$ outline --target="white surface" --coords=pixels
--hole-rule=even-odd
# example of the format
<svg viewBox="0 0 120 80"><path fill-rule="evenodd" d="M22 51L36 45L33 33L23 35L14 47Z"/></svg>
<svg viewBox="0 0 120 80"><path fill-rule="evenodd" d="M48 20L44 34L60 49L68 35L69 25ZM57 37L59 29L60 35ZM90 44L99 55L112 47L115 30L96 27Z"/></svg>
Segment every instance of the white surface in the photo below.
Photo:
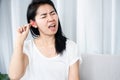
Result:
<svg viewBox="0 0 120 80"><path fill-rule="evenodd" d="M120 80L120 55L110 55L94 54L82 54L82 64L80 66L80 75L81 79L79 80Z"/></svg>

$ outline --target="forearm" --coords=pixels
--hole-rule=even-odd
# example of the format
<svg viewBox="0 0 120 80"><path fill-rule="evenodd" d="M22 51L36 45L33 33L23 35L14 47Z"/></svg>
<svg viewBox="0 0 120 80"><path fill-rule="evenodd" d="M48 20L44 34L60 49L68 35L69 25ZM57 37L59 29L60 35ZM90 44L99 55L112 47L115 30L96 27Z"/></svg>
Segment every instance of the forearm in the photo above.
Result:
<svg viewBox="0 0 120 80"><path fill-rule="evenodd" d="M17 41L14 46L13 52L13 56L12 54L9 70L9 77L14 79L19 78L23 75L24 71L24 67L25 67L24 63L24 59L23 48L23 43L21 44L20 45Z"/></svg>
<svg viewBox="0 0 120 80"><path fill-rule="evenodd" d="M68 80L80 80L79 65L79 61L77 61L77 62L70 66L69 69L69 75L68 78L69 76Z"/></svg>

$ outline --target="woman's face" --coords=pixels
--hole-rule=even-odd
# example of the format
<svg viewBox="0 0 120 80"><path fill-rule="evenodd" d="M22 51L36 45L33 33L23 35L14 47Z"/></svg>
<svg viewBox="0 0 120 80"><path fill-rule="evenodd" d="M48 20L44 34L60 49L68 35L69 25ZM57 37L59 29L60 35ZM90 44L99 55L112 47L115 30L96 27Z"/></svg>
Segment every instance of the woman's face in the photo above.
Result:
<svg viewBox="0 0 120 80"><path fill-rule="evenodd" d="M35 22L38 27L40 34L41 35L46 35L50 36L53 35L51 36L55 35L58 29L58 16L54 9L51 5L47 4L46 4L39 6L39 8L37 10L35 18Z"/></svg>

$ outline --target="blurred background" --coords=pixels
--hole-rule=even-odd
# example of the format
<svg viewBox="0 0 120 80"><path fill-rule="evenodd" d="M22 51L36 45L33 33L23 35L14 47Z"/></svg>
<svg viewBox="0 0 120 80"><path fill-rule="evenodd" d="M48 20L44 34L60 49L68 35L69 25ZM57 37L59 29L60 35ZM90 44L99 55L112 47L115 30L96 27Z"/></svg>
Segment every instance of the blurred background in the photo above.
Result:
<svg viewBox="0 0 120 80"><path fill-rule="evenodd" d="M65 35L70 39L74 41L78 44L79 50L79 54L89 54L93 53L98 54L116 55L120 55L120 35L119 37L120 31L120 0L52 0L54 3L57 9L60 20L62 25L62 29ZM21 26L27 23L26 16L26 12L28 4L32 1L30 0L0 0L0 72L3 73L8 73L8 68L9 64L13 49L13 43L15 39L16 33L16 29ZM29 35L28 39L32 38L30 34Z"/></svg>

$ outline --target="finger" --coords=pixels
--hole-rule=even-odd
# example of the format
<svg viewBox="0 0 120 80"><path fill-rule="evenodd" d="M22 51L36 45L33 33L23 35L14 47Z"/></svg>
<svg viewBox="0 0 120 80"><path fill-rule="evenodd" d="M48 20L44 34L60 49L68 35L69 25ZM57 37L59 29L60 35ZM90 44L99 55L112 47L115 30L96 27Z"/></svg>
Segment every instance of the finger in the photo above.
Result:
<svg viewBox="0 0 120 80"><path fill-rule="evenodd" d="M24 25L20 28L22 28L22 31L27 31L25 30L29 29L29 24L25 24L27 25Z"/></svg>
<svg viewBox="0 0 120 80"><path fill-rule="evenodd" d="M18 32L20 33L24 32L23 31L21 26L19 29L18 27Z"/></svg>
<svg viewBox="0 0 120 80"><path fill-rule="evenodd" d="M32 25L30 22L29 24L30 28Z"/></svg>
<svg viewBox="0 0 120 80"><path fill-rule="evenodd" d="M26 26L26 30L29 31L29 30L31 26L32 25L28 24Z"/></svg>
<svg viewBox="0 0 120 80"><path fill-rule="evenodd" d="M25 26L22 28L23 32L26 31L26 26Z"/></svg>
<svg viewBox="0 0 120 80"><path fill-rule="evenodd" d="M20 33L27 31L29 31L30 25L31 24L28 24L24 25L20 27L19 27L17 31Z"/></svg>

